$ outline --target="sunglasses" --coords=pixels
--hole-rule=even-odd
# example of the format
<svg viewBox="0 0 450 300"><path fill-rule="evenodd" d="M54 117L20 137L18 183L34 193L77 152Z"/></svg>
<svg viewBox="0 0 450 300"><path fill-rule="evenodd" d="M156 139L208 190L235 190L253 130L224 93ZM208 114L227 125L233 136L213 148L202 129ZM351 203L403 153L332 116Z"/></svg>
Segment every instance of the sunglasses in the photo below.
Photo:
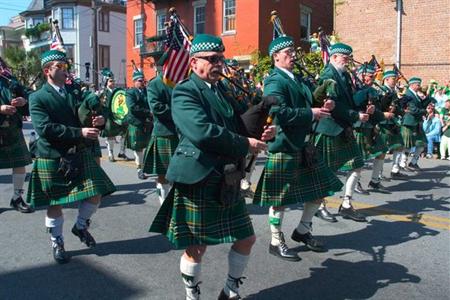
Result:
<svg viewBox="0 0 450 300"><path fill-rule="evenodd" d="M66 63L59 63L55 64L51 67L56 69L67 70L68 68L68 64Z"/></svg>
<svg viewBox="0 0 450 300"><path fill-rule="evenodd" d="M220 55L214 55L210 56L196 56L196 58L204 59L205 60L212 64L224 63L225 59L224 56Z"/></svg>

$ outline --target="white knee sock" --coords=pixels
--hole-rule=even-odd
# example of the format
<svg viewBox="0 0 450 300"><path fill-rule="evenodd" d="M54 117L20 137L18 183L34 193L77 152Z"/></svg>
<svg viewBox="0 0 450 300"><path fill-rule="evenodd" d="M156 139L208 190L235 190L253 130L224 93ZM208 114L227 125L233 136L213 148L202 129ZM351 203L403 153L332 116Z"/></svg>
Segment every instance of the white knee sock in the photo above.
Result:
<svg viewBox="0 0 450 300"><path fill-rule="evenodd" d="M87 201L83 201L79 206L78 217L77 216L76 227L79 229L85 229L87 226L86 222L87 222L97 210L97 209L100 204L94 204Z"/></svg>
<svg viewBox="0 0 450 300"><path fill-rule="evenodd" d="M120 144L119 142L120 148L119 154L125 154L125 148L126 150L125 143L125 138L123 137L120 138Z"/></svg>
<svg viewBox="0 0 450 300"><path fill-rule="evenodd" d="M384 162L384 159L374 159L373 163L373 167L371 180L376 183L378 183L380 180L380 176Z"/></svg>
<svg viewBox="0 0 450 300"><path fill-rule="evenodd" d="M300 221L296 229L298 233L303 234L309 233L311 229L312 219L319 208L321 204L320 203L310 202L305 202L304 205L303 213Z"/></svg>
<svg viewBox="0 0 450 300"><path fill-rule="evenodd" d="M393 157L392 158L393 162L391 172L394 173L398 173L400 170L400 164L402 156L402 152L398 151L394 151L393 153Z"/></svg>
<svg viewBox="0 0 450 300"><path fill-rule="evenodd" d="M228 257L228 274L227 279L225 283L224 289L224 293L229 297L236 297L239 293L239 281L243 274L243 273L247 266L250 256L241 254L232 249L231 248Z"/></svg>
<svg viewBox="0 0 450 300"><path fill-rule="evenodd" d="M61 216L60 216L56 218L51 218L47 216L45 218L45 225L51 235L52 247L56 247L57 240L59 240L59 242L63 242L63 227L64 219L62 214Z"/></svg>
<svg viewBox="0 0 450 300"><path fill-rule="evenodd" d="M197 290L197 285L199 281L201 270L201 264L193 262L187 260L183 255L180 260L180 269L182 277L183 282L185 286L186 292L186 300L195 300L200 299L199 294Z"/></svg>
<svg viewBox="0 0 450 300"><path fill-rule="evenodd" d="M417 164L420 157L420 154L423 152L424 148L425 147L416 147L415 150L413 158L411 159L411 163L413 164Z"/></svg>
<svg viewBox="0 0 450 300"><path fill-rule="evenodd" d="M135 162L138 167L138 169L141 169L142 167L143 158L144 154L143 151L134 151L135 161Z"/></svg>
<svg viewBox="0 0 450 300"><path fill-rule="evenodd" d="M115 156L113 155L114 151L114 147L115 139L110 137L105 141L105 143L107 147L108 155L111 156Z"/></svg>
<svg viewBox="0 0 450 300"><path fill-rule="evenodd" d="M360 179L361 175L361 169L356 169L349 175L345 184L345 197L349 197L351 198L356 185Z"/></svg>
<svg viewBox="0 0 450 300"><path fill-rule="evenodd" d="M407 156L405 152L403 152L401 153L400 164L399 163L400 167L405 168L406 166L407 160Z"/></svg>
<svg viewBox="0 0 450 300"><path fill-rule="evenodd" d="M163 205L162 204L169 193L172 187L172 184L169 183L165 184L157 183L156 186L158 194L158 198L161 205Z"/></svg>
<svg viewBox="0 0 450 300"><path fill-rule="evenodd" d="M22 196L24 191L23 189L24 181L25 183L26 174L13 173L12 176L13 190L13 197L12 195L13 200L15 200Z"/></svg>
<svg viewBox="0 0 450 300"><path fill-rule="evenodd" d="M284 212L281 210L275 210L272 205L269 209L269 221L271 232L272 237L271 240L271 244L275 246L279 245L280 241L280 237L282 222L284 216Z"/></svg>

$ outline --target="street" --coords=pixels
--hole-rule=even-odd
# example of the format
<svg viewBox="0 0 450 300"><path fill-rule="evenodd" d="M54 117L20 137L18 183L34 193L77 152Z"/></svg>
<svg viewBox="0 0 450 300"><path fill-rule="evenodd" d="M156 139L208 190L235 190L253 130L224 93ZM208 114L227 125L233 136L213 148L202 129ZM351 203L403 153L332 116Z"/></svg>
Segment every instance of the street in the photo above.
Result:
<svg viewBox="0 0 450 300"><path fill-rule="evenodd" d="M369 223L358 223L340 218L338 223L328 223L314 217L313 234L325 242L329 250L324 253L312 252L291 240L290 235L298 222L301 207L295 205L286 213L283 228L289 246L296 247L302 260L298 262L283 261L268 253L270 234L267 218L268 209L255 206L247 199L257 238L241 290L241 296L247 299L421 299L450 299L450 161L422 159L418 162L422 169L419 173L409 172L409 180L382 182L392 194L371 193L367 196L355 194L354 206L369 217ZM12 192L11 170L0 170L0 240L2 252L0 260L0 299L184 299L184 290L179 271L180 250L173 250L165 237L147 232L159 206L153 177L144 181L137 178L134 162L109 163L102 139L103 156L101 164L117 187L117 192L105 198L93 220L90 231L97 241L97 248L86 249L70 231L77 214L77 205L64 208L64 225L65 247L73 259L67 265L58 265L53 261L49 238L44 225L45 209L40 209L32 214L21 214L8 208ZM217 299L225 281L227 270L227 255L230 245L208 247L202 266L201 299ZM328 199L328 207L336 214L342 192ZM252 180L254 187L264 166L264 158L259 158ZM389 177L392 156L388 155L383 174ZM366 188L371 173L366 168L361 179ZM31 124L26 122L24 133L29 138ZM131 157L132 151L126 153Z"/></svg>

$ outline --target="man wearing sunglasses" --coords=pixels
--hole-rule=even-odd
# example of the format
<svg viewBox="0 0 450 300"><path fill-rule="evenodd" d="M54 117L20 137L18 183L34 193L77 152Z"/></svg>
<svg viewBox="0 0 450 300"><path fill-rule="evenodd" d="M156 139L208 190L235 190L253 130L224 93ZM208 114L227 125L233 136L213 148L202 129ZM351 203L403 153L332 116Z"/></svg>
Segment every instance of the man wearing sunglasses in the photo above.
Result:
<svg viewBox="0 0 450 300"><path fill-rule="evenodd" d="M271 234L271 241L269 247L269 253L285 260L292 261L299 261L300 259L295 251L289 249L285 241L282 226L285 207L292 204L303 203L303 212L299 224L292 232L291 239L305 244L312 251L321 252L325 251L324 244L311 235L312 219L324 197L334 194L342 188L342 184L324 163L318 155L310 158L316 161L313 165L308 165L306 152L312 145L307 142L307 136L311 133L312 123L330 115L334 107L334 101L328 100L320 107L312 107L313 97L308 87L293 73L296 57L293 39L288 36L282 36L273 40L269 46L269 51L274 67L270 74L264 81L264 96L276 96L279 100L279 108L276 112L274 122L277 126L277 133L274 140L269 142L269 154L264 169L257 186L253 203L262 206L269 207L269 222Z"/></svg>
<svg viewBox="0 0 450 300"><path fill-rule="evenodd" d="M138 178L142 180L147 178L143 171L144 151L150 141L153 125L152 116L147 99L147 94L145 89L144 74L139 70L134 70L132 79L134 87L127 90L126 97L126 102L128 109L127 120L128 124L127 147L133 150L137 167Z"/></svg>
<svg viewBox="0 0 450 300"><path fill-rule="evenodd" d="M92 118L92 127L82 127L77 111L81 102L93 96L90 92L78 93L64 85L68 74L65 53L55 50L42 53L41 62L42 69L47 81L42 88L30 96L30 113L32 117L33 126L39 136L35 143L35 151L36 159L33 165L27 198L27 202L33 207L47 207L47 213L45 219L45 224L51 236L54 260L59 263L65 263L69 261L69 255L64 250L63 227L64 220L62 209L62 205L79 201L78 217L71 231L89 248L95 247L96 242L88 230L91 218L100 204L101 197L115 191L114 185L93 157L91 149L93 142L97 141L99 133L98 127L104 125L104 119L101 115Z"/></svg>
<svg viewBox="0 0 450 300"><path fill-rule="evenodd" d="M228 274L224 287L218 299L239 299L239 286L242 282L242 276L247 264L251 249L255 241L253 226L246 210L245 200L240 194L240 180L244 175L242 164L248 152L256 153L267 148L264 142L243 136L242 124L234 106L234 100L226 97L223 85L219 81L224 61L224 46L220 38L205 34L199 34L193 40L190 52L190 65L192 72L190 77L176 86L172 96L172 116L179 135L179 143L170 162L166 177L175 183L153 222L150 231L165 234L177 249L185 249L180 262L181 275L185 286L187 299L199 299L199 286L201 261L208 245L227 243L233 243L228 255ZM271 139L275 133L272 129L266 129L261 140Z"/></svg>

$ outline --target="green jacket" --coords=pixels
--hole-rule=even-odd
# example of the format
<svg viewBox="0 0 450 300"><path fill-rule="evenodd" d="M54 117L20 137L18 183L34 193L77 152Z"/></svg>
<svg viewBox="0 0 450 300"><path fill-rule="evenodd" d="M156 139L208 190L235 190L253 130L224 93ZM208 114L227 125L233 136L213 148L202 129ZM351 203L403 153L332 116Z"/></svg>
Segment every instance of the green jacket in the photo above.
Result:
<svg viewBox="0 0 450 300"><path fill-rule="evenodd" d="M359 113L353 100L350 74L344 72L344 79L342 79L337 70L330 64L328 64L321 73L319 84L320 86L327 79L333 79L336 83L334 92L332 96L335 101L335 107L331 114L332 118L323 118L320 120L316 132L330 136L336 136L340 134L345 127L352 127L355 122L359 119Z"/></svg>
<svg viewBox="0 0 450 300"><path fill-rule="evenodd" d="M147 86L147 98L149 106L153 115L153 123L154 127L151 135L158 136L166 136L177 135L175 125L172 118L171 111L171 101L172 93L173 89L164 83L161 74L150 81Z"/></svg>
<svg viewBox="0 0 450 300"><path fill-rule="evenodd" d="M35 153L37 157L48 158L58 158L64 155L72 146L83 144L89 144L90 141L82 137L81 123L78 117L78 109L80 101L79 97L84 96L67 89L67 94L65 98L59 95L53 87L46 82L41 89L30 95L30 110L33 126L39 136L35 145Z"/></svg>
<svg viewBox="0 0 450 300"><path fill-rule="evenodd" d="M238 114L233 112L233 100L225 98L225 90L221 83L218 84L219 92L223 97L221 99L193 72L189 78L179 83L172 92L172 117L179 133L179 143L170 162L166 176L168 180L181 183L192 184L199 182L206 177L215 169L220 172L224 164L242 159L247 155L249 147L247 138L239 134L242 125Z"/></svg>
<svg viewBox="0 0 450 300"><path fill-rule="evenodd" d="M385 85L384 85L380 87L385 94L385 95L381 97L381 110L384 112L390 112L391 107L393 107L395 116L393 119L386 119L380 122L381 125L391 126L400 124L401 109L398 97L396 91Z"/></svg>
<svg viewBox="0 0 450 300"><path fill-rule="evenodd" d="M5 114L0 114L0 126L7 118L10 124L10 125L14 126L18 128L22 128L22 116L29 116L29 105L27 104L22 107L17 107L17 113L11 116L3 115ZM5 79L0 77L0 105L10 105L10 102L13 98L13 94L10 89L10 84ZM19 86L17 82L14 82L17 88L21 88L24 94L24 98L28 100L28 95L22 86Z"/></svg>
<svg viewBox="0 0 450 300"><path fill-rule="evenodd" d="M384 120L384 115L381 109L380 97L379 94L375 88L367 86L364 86L361 90L357 91L353 96L354 101L356 106L359 111L365 112L370 100L375 107L375 111L369 118L369 122L362 122L358 119L353 126L356 128L373 128L377 124Z"/></svg>
<svg viewBox="0 0 450 300"><path fill-rule="evenodd" d="M419 97L412 93L410 89L408 89L405 94L402 100L403 103L406 103L406 105L408 112L405 112L402 122L402 125L415 127L422 122L422 118L426 113L426 107L431 100L430 99L426 99L422 101Z"/></svg>
<svg viewBox="0 0 450 300"><path fill-rule="evenodd" d="M127 90L126 97L126 102L128 109L127 119L127 123L133 125L137 127L141 127L148 122L152 122L152 118L149 106L147 99L147 94L145 90L140 91L139 89L135 88L131 88Z"/></svg>
<svg viewBox="0 0 450 300"><path fill-rule="evenodd" d="M303 83L296 79L292 79L282 70L278 68L274 68L269 76L265 79L264 86L264 95L270 95L278 97L278 106L274 120L277 127L277 131L275 139L269 142L269 151L273 153L280 152L284 152L291 153L300 151L303 147L306 135L310 132L313 116L311 108L312 100L312 95L309 89Z"/></svg>

